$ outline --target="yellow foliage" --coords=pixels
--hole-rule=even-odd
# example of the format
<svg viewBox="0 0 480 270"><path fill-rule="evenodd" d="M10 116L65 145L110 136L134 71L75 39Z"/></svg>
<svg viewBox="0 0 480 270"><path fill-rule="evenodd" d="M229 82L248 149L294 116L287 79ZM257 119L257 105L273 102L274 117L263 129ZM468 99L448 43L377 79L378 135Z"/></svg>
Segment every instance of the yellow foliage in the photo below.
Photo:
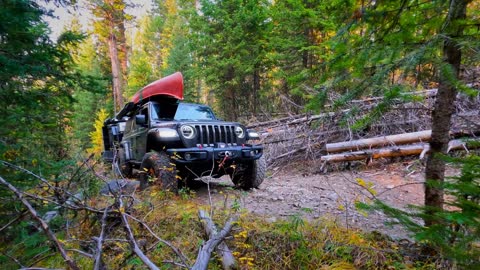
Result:
<svg viewBox="0 0 480 270"><path fill-rule="evenodd" d="M95 154L96 156L100 156L103 150L103 137L102 128L104 124L104 122L108 117L108 115L105 109L101 109L97 114L97 118L95 121L94 126L95 130L94 131L90 133L91 142L93 146L86 151L90 154Z"/></svg>
<svg viewBox="0 0 480 270"><path fill-rule="evenodd" d="M373 189L373 183L369 182L367 182L364 180L360 178L356 178L355 181L356 179L357 184L364 188L373 195L375 196L377 193L377 191Z"/></svg>

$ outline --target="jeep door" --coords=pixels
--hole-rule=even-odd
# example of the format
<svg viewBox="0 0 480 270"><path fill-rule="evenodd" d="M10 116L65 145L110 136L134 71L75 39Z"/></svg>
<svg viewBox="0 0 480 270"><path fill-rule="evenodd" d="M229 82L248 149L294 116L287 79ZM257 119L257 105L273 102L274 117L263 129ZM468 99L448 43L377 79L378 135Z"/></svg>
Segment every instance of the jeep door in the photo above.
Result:
<svg viewBox="0 0 480 270"><path fill-rule="evenodd" d="M130 118L127 124L128 133L124 134L124 140L130 142L131 146L132 158L137 161L142 161L144 155L146 151L146 137L148 130L148 121L149 117L148 110L148 106L144 105L136 112L134 116Z"/></svg>

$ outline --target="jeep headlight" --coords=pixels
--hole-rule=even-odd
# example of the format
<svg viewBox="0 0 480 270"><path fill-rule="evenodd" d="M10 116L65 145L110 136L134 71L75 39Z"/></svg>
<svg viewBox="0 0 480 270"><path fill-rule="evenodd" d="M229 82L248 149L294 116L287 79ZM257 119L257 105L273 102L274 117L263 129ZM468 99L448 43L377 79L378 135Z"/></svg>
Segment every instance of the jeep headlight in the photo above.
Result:
<svg viewBox="0 0 480 270"><path fill-rule="evenodd" d="M195 136L195 130L192 126L188 125L183 125L185 126L181 126L180 130L184 138L189 139L193 139Z"/></svg>
<svg viewBox="0 0 480 270"><path fill-rule="evenodd" d="M245 133L242 127L238 126L236 126L235 129L235 133L237 137L241 139L245 137Z"/></svg>

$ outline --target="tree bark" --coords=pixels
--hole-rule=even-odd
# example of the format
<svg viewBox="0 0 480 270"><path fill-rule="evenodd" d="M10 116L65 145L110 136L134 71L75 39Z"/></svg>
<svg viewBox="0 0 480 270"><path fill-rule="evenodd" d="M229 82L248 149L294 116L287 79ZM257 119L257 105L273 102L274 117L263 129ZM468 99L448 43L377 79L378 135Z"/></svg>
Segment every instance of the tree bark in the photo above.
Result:
<svg viewBox="0 0 480 270"><path fill-rule="evenodd" d="M452 114L454 113L457 90L449 75L445 71L440 73L438 90L432 114L432 137L430 143L430 154L427 159L426 172L425 196L426 216L424 219L426 227L437 223L434 217L434 213L442 209L444 201L444 192L442 186L444 181L445 165L445 161L439 157L446 152L450 138L449 134ZM463 29L459 22L466 17L466 8L469 0L449 0L449 10L442 31L445 37L443 48L444 63L450 68L455 78L458 78L461 59L461 49L455 38L462 34Z"/></svg>
<svg viewBox="0 0 480 270"><path fill-rule="evenodd" d="M216 234L211 236L208 241L203 244L198 253L195 263L191 268L191 270L208 270L208 265L212 252L216 249L219 244L223 242L226 237L230 232L233 226L233 224L236 220L236 218L230 218L226 223L221 231Z"/></svg>
<svg viewBox="0 0 480 270"><path fill-rule="evenodd" d="M386 148L373 149L369 149L358 151L335 154L323 156L321 157L321 161L333 162L348 161L360 160L369 158L374 159L385 157L393 157L413 155L420 155L420 158L423 158L423 156L431 151L430 145L426 143L419 144L409 145L390 147ZM458 140L451 140L447 145L447 152L454 150L459 150L463 149L468 151L467 145L464 141ZM475 148L475 145L471 145L470 148Z"/></svg>
<svg viewBox="0 0 480 270"><path fill-rule="evenodd" d="M123 96L123 81L117 46L116 37L114 31L114 27L112 24L110 31L111 31L110 35L108 39L109 52L111 61L112 73L113 92L114 100L115 113L121 109L124 103Z"/></svg>
<svg viewBox="0 0 480 270"><path fill-rule="evenodd" d="M236 262L234 257L232 253L226 243L223 241L217 246L216 250L221 259L223 269L227 270L228 269L232 269L236 268ZM206 212L202 210L199 210L198 214L201 222L206 232L209 239L212 238L218 234L218 230L213 222Z"/></svg>
<svg viewBox="0 0 480 270"><path fill-rule="evenodd" d="M383 146L393 145L414 143L419 142L426 142L430 140L431 136L431 130L422 131L409 133L400 134L364 139L351 141L341 142L326 144L326 150L330 153L339 152L347 150L356 150L374 147Z"/></svg>
<svg viewBox="0 0 480 270"><path fill-rule="evenodd" d="M253 80L252 103L252 114L255 115L256 115L257 111L257 105L259 97L258 94L260 91L260 79L261 81L259 69L256 65L253 76Z"/></svg>
<svg viewBox="0 0 480 270"><path fill-rule="evenodd" d="M122 76L125 81L127 80L128 60L128 46L126 37L125 20L125 13L122 9L121 14L121 19L117 22L118 26L119 32L118 44L120 49L120 55L119 59L121 66L121 72Z"/></svg>

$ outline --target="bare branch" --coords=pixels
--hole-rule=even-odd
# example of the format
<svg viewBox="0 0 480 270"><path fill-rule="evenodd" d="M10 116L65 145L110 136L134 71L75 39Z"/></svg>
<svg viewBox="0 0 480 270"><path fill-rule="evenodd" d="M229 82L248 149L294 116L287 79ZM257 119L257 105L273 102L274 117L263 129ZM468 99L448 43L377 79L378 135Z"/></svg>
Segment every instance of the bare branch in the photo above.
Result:
<svg viewBox="0 0 480 270"><path fill-rule="evenodd" d="M94 270L98 270L101 269L102 265L102 253L103 243L105 235L106 220L109 208L110 207L105 207L103 215L101 221L101 231L99 236L96 240L97 244L97 250L95 254L94 263Z"/></svg>
<svg viewBox="0 0 480 270"><path fill-rule="evenodd" d="M20 213L21 214L9 222L1 228L0 229L0 233L5 229L9 227L11 225L19 220L23 217L25 216L25 214L29 211L24 211Z"/></svg>
<svg viewBox="0 0 480 270"><path fill-rule="evenodd" d="M148 268L154 270L159 270L159 269L141 250L136 242L135 238L128 222L126 214L124 212L123 202L121 198L119 198L118 201L119 212L121 216L122 222L125 228L129 242L131 246L133 251Z"/></svg>
<svg viewBox="0 0 480 270"><path fill-rule="evenodd" d="M223 269L232 269L235 267L236 263L235 259L229 248L226 243L223 241L217 246L216 251L221 257ZM201 221L203 225L208 237L211 238L218 234L217 229L211 218L209 217L205 211L199 210L198 214Z"/></svg>
<svg viewBox="0 0 480 270"><path fill-rule="evenodd" d="M1 252L0 253L1 254L6 257L10 259L16 263L20 268L23 268L24 267L21 263L20 261L13 257L8 254Z"/></svg>
<svg viewBox="0 0 480 270"><path fill-rule="evenodd" d="M18 199L25 205L32 216L41 226L41 227L48 237L54 244L62 256L69 267L75 270L80 269L72 259L68 255L64 248L55 235L50 229L47 223L38 215L36 211L28 201L24 197L21 191L20 191L0 176L0 184L5 186L13 192L14 192Z"/></svg>
<svg viewBox="0 0 480 270"><path fill-rule="evenodd" d="M134 220L140 224L146 229L147 229L152 236L157 239L157 241L162 243L172 249L181 260L183 264L181 266L186 268L190 268L187 266L189 265L188 260L183 254L180 250L167 241L162 239L156 235L150 227L144 222L130 215L126 214L125 215Z"/></svg>
<svg viewBox="0 0 480 270"><path fill-rule="evenodd" d="M193 270L206 270L208 267L208 263L210 259L211 254L214 250L226 237L230 232L233 226L233 224L237 217L231 217L227 222L223 228L220 232L212 236L202 247L199 251L197 257L195 264L190 268Z"/></svg>
<svg viewBox="0 0 480 270"><path fill-rule="evenodd" d="M75 252L83 256L88 258L92 259L95 257L91 254L77 249L65 249L68 251Z"/></svg>
<svg viewBox="0 0 480 270"><path fill-rule="evenodd" d="M16 170L21 171L38 179L50 189L63 192L69 196L69 198L71 198L76 201L80 201L79 199L67 190L62 188L51 185L49 181L42 177L36 174L31 171L24 168L2 160L0 160L0 164L12 168Z"/></svg>

